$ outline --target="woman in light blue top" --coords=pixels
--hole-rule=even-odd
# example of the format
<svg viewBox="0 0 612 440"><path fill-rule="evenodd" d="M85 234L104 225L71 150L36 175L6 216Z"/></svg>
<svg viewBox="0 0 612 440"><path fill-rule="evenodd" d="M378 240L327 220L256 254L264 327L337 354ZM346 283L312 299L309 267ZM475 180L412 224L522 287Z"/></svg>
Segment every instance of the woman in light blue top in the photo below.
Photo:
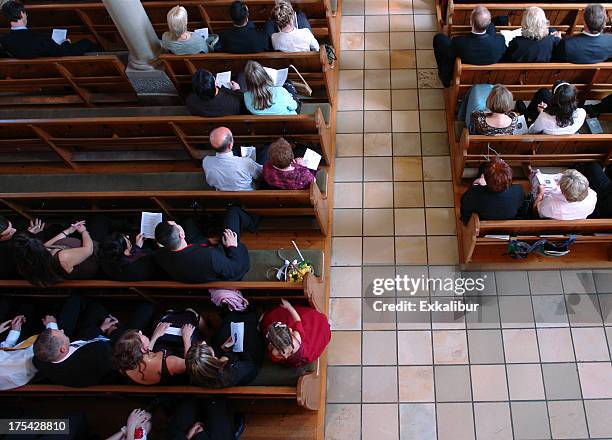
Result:
<svg viewBox="0 0 612 440"><path fill-rule="evenodd" d="M294 100L292 96L285 88L278 86L274 86L270 77L260 63L253 61L249 61L246 66L244 72L247 91L244 94L245 106L252 114L259 115L297 115L298 103Z"/></svg>
<svg viewBox="0 0 612 440"><path fill-rule="evenodd" d="M161 44L164 49L176 55L186 55L202 53L208 53L208 46L205 38L195 33L189 32L187 29L188 18L186 9L181 6L176 6L167 13L167 19L169 30L163 34Z"/></svg>

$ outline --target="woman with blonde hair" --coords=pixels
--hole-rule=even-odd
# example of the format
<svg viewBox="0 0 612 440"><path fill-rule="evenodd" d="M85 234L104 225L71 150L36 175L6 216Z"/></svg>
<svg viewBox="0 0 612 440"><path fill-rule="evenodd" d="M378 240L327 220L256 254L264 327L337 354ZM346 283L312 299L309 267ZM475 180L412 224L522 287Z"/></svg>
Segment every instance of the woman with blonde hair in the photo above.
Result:
<svg viewBox="0 0 612 440"><path fill-rule="evenodd" d="M523 13L521 25L521 36L515 37L509 44L504 57L504 61L529 63L536 62L550 62L555 48L561 40L561 36L559 32L550 33L549 22L544 12L541 8L533 6L526 9Z"/></svg>
<svg viewBox="0 0 612 440"><path fill-rule="evenodd" d="M319 51L319 44L309 28L298 28L297 25L296 15L290 3L286 1L280 0L274 7L272 11L272 19L279 31L271 35L271 40L274 50L285 52L294 52Z"/></svg>
<svg viewBox="0 0 612 440"><path fill-rule="evenodd" d="M283 87L274 85L271 78L261 64L255 61L248 61L244 71L246 86L246 91L244 94L244 99L245 105L249 112L256 115L297 115L298 104L291 94Z"/></svg>
<svg viewBox="0 0 612 440"><path fill-rule="evenodd" d="M185 55L203 53L208 53L208 45L206 39L197 34L188 31L188 17L187 10L181 6L176 6L167 13L167 20L169 31L163 33L161 44L163 48L172 53L178 55Z"/></svg>

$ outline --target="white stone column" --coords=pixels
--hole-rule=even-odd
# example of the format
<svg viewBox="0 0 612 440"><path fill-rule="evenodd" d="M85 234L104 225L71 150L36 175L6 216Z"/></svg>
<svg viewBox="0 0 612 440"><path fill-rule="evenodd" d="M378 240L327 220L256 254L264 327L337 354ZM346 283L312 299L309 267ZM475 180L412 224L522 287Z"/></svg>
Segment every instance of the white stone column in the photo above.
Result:
<svg viewBox="0 0 612 440"><path fill-rule="evenodd" d="M140 0L102 0L105 6L129 50L129 61L127 70L140 71L149 71L155 69L159 63L158 56L161 50L160 42Z"/></svg>

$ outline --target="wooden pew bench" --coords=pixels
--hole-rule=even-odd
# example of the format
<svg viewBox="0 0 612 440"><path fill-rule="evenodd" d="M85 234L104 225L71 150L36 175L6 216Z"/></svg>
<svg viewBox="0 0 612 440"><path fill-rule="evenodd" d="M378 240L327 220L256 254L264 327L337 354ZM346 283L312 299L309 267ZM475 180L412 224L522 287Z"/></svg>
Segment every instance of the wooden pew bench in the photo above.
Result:
<svg viewBox="0 0 612 440"><path fill-rule="evenodd" d="M0 106L48 105L95 106L138 103L137 96L125 73L125 65L114 55L92 55L76 57L52 57L29 60L11 59L0 59Z"/></svg>

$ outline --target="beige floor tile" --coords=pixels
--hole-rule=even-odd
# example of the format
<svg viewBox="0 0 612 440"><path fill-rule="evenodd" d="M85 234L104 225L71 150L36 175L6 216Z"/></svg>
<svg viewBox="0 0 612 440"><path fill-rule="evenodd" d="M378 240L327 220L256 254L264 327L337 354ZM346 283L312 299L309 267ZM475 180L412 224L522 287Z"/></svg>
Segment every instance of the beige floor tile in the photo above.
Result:
<svg viewBox="0 0 612 440"><path fill-rule="evenodd" d="M416 68L416 55L414 50L391 50L391 69L412 69Z"/></svg>
<svg viewBox="0 0 612 440"><path fill-rule="evenodd" d="M334 183L334 208L361 208L363 204L362 190L362 183Z"/></svg>
<svg viewBox="0 0 612 440"><path fill-rule="evenodd" d="M364 45L365 39L363 33L340 33L340 42L341 50L344 51L360 50L364 50Z"/></svg>
<svg viewBox="0 0 612 440"><path fill-rule="evenodd" d="M338 237L332 239L332 266L360 266L362 263L362 237Z"/></svg>
<svg viewBox="0 0 612 440"><path fill-rule="evenodd" d="M415 265L420 265L427 264L426 241L426 237L395 237L396 257L396 264Z"/></svg>
<svg viewBox="0 0 612 440"><path fill-rule="evenodd" d="M365 51L365 69L372 69L377 70L390 68L390 54L388 50L384 50L380 51Z"/></svg>
<svg viewBox="0 0 612 440"><path fill-rule="evenodd" d="M605 398L609 399L612 398L612 366L609 362L603 363L578 363L578 368L583 397L585 399Z"/></svg>
<svg viewBox="0 0 612 440"><path fill-rule="evenodd" d="M381 132L385 133L391 131L391 112L387 111L366 111L364 115L364 132L368 132L372 133Z"/></svg>
<svg viewBox="0 0 612 440"><path fill-rule="evenodd" d="M346 0L348 1L343 1L342 6L342 15L363 15L365 8L365 0Z"/></svg>
<svg viewBox="0 0 612 440"><path fill-rule="evenodd" d="M419 157L393 157L393 175L394 181L421 181L423 178L421 158Z"/></svg>
<svg viewBox="0 0 612 440"><path fill-rule="evenodd" d="M424 207L424 199L423 186L422 182L395 182L394 187L394 196L395 206L399 208L420 207Z"/></svg>
<svg viewBox="0 0 612 440"><path fill-rule="evenodd" d="M326 407L325 418L326 416L325 437L326 440L353 440L360 437L361 433L361 404L328 404Z"/></svg>
<svg viewBox="0 0 612 440"><path fill-rule="evenodd" d="M393 208L393 184L390 182L366 182L364 185L364 208Z"/></svg>
<svg viewBox="0 0 612 440"><path fill-rule="evenodd" d="M453 191L453 187L451 182L424 182L425 207L454 207Z"/></svg>
<svg viewBox="0 0 612 440"><path fill-rule="evenodd" d="M415 15L420 14L435 14L434 0L413 0L413 12ZM343 13L344 11L344 2L343 4Z"/></svg>
<svg viewBox="0 0 612 440"><path fill-rule="evenodd" d="M405 208L401 209L395 209L395 236L421 236L426 234L425 227L425 214L423 209L419 208Z"/></svg>
<svg viewBox="0 0 612 440"><path fill-rule="evenodd" d="M361 365L361 333L357 331L334 331L332 334L331 340L327 349L327 359L329 365Z"/></svg>
<svg viewBox="0 0 612 440"><path fill-rule="evenodd" d="M423 168L424 180L429 181L443 180L448 181L452 180L450 164L450 157L446 156L433 156L431 157L423 157Z"/></svg>
<svg viewBox="0 0 612 440"><path fill-rule="evenodd" d="M393 237L363 237L363 264L394 264L395 260L394 249L394 241Z"/></svg>
<svg viewBox="0 0 612 440"><path fill-rule="evenodd" d="M396 31L390 34L390 48L393 50L398 50L415 49L415 41L414 32L400 32Z"/></svg>
<svg viewBox="0 0 612 440"><path fill-rule="evenodd" d="M540 362L536 333L534 329L504 329L503 334L504 350L505 358L507 363L515 363Z"/></svg>
<svg viewBox="0 0 612 440"><path fill-rule="evenodd" d="M390 27L391 32L396 32L415 31L415 23L412 15L389 15Z"/></svg>
<svg viewBox="0 0 612 440"><path fill-rule="evenodd" d="M434 389L433 366L402 366L398 368L399 372L399 398L400 402L434 402Z"/></svg>
<svg viewBox="0 0 612 440"><path fill-rule="evenodd" d="M364 106L363 95L363 90L340 90L338 93L338 110L340 111L363 110Z"/></svg>
<svg viewBox="0 0 612 440"><path fill-rule="evenodd" d="M397 344L395 331L363 331L363 365L397 365L397 355L396 350Z"/></svg>
<svg viewBox="0 0 612 440"><path fill-rule="evenodd" d="M508 402L484 402L474 404L474 413L476 425L476 435L478 439L503 440L513 440L511 416Z"/></svg>
<svg viewBox="0 0 612 440"><path fill-rule="evenodd" d="M408 89L417 87L417 71L414 69L391 69L391 85L392 89Z"/></svg>
<svg viewBox="0 0 612 440"><path fill-rule="evenodd" d="M419 91L419 106L421 110L436 110L445 108L443 93L443 91L439 89L423 89Z"/></svg>
<svg viewBox="0 0 612 440"><path fill-rule="evenodd" d="M335 165L334 178L335 182L361 182L363 178L363 159L360 157L344 157L342 158L336 158Z"/></svg>
<svg viewBox="0 0 612 440"><path fill-rule="evenodd" d="M428 254L429 264L434 265L454 265L459 263L457 240L456 236L429 236L427 239Z"/></svg>
<svg viewBox="0 0 612 440"><path fill-rule="evenodd" d="M499 401L508 400L508 389L506 381L506 373L504 365L471 365L471 374L473 395L473 399L477 401Z"/></svg>
<svg viewBox="0 0 612 440"><path fill-rule="evenodd" d="M389 17L384 15L370 15L365 17L365 32L389 32Z"/></svg>
<svg viewBox="0 0 612 440"><path fill-rule="evenodd" d="M365 159L364 168L364 181L391 181L393 176L392 171L392 157L369 157Z"/></svg>
<svg viewBox="0 0 612 440"><path fill-rule="evenodd" d="M421 156L421 137L419 133L393 133L392 140L393 138L393 156ZM397 93L397 90L392 93Z"/></svg>
<svg viewBox="0 0 612 440"><path fill-rule="evenodd" d="M362 214L361 209L333 209L333 236L362 236Z"/></svg>
<svg viewBox="0 0 612 440"><path fill-rule="evenodd" d="M541 328L536 330L539 343L540 354L542 362L571 362L575 361L575 358L570 330L569 328Z"/></svg>
<svg viewBox="0 0 612 440"><path fill-rule="evenodd" d="M364 84L366 89L390 89L390 70L365 70L365 79Z"/></svg>
<svg viewBox="0 0 612 440"><path fill-rule="evenodd" d="M419 69L424 69L431 68L429 69L438 68L435 60L434 51L432 50L424 50L418 49L420 50L416 50L416 62ZM357 47L353 50L359 50ZM355 47L357 44L355 42Z"/></svg>
<svg viewBox="0 0 612 440"><path fill-rule="evenodd" d="M337 112L337 133L343 134L344 133L363 133L363 111L347 111L345 112Z"/></svg>
<svg viewBox="0 0 612 440"><path fill-rule="evenodd" d="M355 156L359 156L363 155L363 141L364 139L362 134L336 134L336 156L339 157Z"/></svg>
<svg viewBox="0 0 612 440"><path fill-rule="evenodd" d="M398 404L364 404L362 407L362 416L361 420L362 426L362 433L361 440L396 440L399 438L398 415Z"/></svg>
<svg viewBox="0 0 612 440"><path fill-rule="evenodd" d="M510 364L506 366L510 400L542 400L545 398L544 387L541 368L540 364Z"/></svg>
<svg viewBox="0 0 612 440"><path fill-rule="evenodd" d="M378 51L383 50L389 50L389 32L369 32L365 34L365 51L374 50Z"/></svg>
<svg viewBox="0 0 612 440"><path fill-rule="evenodd" d="M576 360L579 362L598 361L610 361L610 356L607 344L605 332L603 327L597 328L573 328L571 329L576 355Z"/></svg>
<svg viewBox="0 0 612 440"><path fill-rule="evenodd" d="M398 332L398 365L427 365L433 363L432 352L432 341L431 332L427 330L423 331L402 331Z"/></svg>
<svg viewBox="0 0 612 440"><path fill-rule="evenodd" d="M361 297L361 283L362 271L361 267L349 266L330 267L330 297Z"/></svg>
<svg viewBox="0 0 612 440"><path fill-rule="evenodd" d="M448 136L446 133L421 133L422 141L422 150L424 156L431 156L444 155L448 156L450 153L449 147Z"/></svg>
<svg viewBox="0 0 612 440"><path fill-rule="evenodd" d="M330 314L329 314L332 330L361 330L361 298L331 298L330 301Z"/></svg>
<svg viewBox="0 0 612 440"><path fill-rule="evenodd" d="M389 0L389 14L394 15L413 14L412 4L412 0Z"/></svg>
<svg viewBox="0 0 612 440"><path fill-rule="evenodd" d="M355 403L359 402L361 397L360 367L331 366L327 369L327 400L331 403Z"/></svg>
<svg viewBox="0 0 612 440"><path fill-rule="evenodd" d="M364 32L364 16L341 16L341 33L355 33Z"/></svg>
<svg viewBox="0 0 612 440"><path fill-rule="evenodd" d="M454 208L426 208L427 231L427 235L452 235L456 234L456 229L455 212Z"/></svg>
<svg viewBox="0 0 612 440"><path fill-rule="evenodd" d="M365 15L388 15L388 2L385 0L365 0Z"/></svg>
<svg viewBox="0 0 612 440"><path fill-rule="evenodd" d="M392 96L392 106L393 110L418 110L419 104L418 98L416 90L394 90Z"/></svg>
<svg viewBox="0 0 612 440"><path fill-rule="evenodd" d="M472 404L468 402L462 403L441 403L436 406L438 440L475 440L473 420L473 409Z"/></svg>
<svg viewBox="0 0 612 440"><path fill-rule="evenodd" d="M348 89L364 89L364 75L363 71L359 70L341 70L339 73L339 90Z"/></svg>
<svg viewBox="0 0 612 440"><path fill-rule="evenodd" d="M344 51L340 60L340 70L353 69L364 69L364 51Z"/></svg>
<svg viewBox="0 0 612 440"><path fill-rule="evenodd" d="M588 438L588 434L583 403L580 401L552 401L548 403L552 435L554 439Z"/></svg>
<svg viewBox="0 0 612 440"><path fill-rule="evenodd" d="M392 111L393 132L419 132L419 112L415 111Z"/></svg>
<svg viewBox="0 0 612 440"><path fill-rule="evenodd" d="M378 403L397 402L398 398L397 366L372 366L370 367L363 367L362 372L362 401L369 403Z"/></svg>
<svg viewBox="0 0 612 440"><path fill-rule="evenodd" d="M429 15L414 15L414 27L416 31L437 31L436 15L431 14Z"/></svg>
<svg viewBox="0 0 612 440"><path fill-rule="evenodd" d="M425 110L419 112L420 114L421 132L446 132L446 118L444 110Z"/></svg>
<svg viewBox="0 0 612 440"><path fill-rule="evenodd" d="M424 89L428 89L433 88L442 89L443 86L439 78L437 73L437 69L426 69L420 68L417 73L418 87Z"/></svg>
<svg viewBox="0 0 612 440"><path fill-rule="evenodd" d="M364 156L391 156L393 152L392 149L392 138L391 133L368 133L364 135Z"/></svg>
<svg viewBox="0 0 612 440"><path fill-rule="evenodd" d="M394 228L393 209L365 209L363 212L363 232L365 236L392 236L394 233Z"/></svg>
<svg viewBox="0 0 612 440"><path fill-rule="evenodd" d="M459 330L434 330L433 335L434 363L439 364L467 364L468 362L467 340L465 331Z"/></svg>
<svg viewBox="0 0 612 440"><path fill-rule="evenodd" d="M364 90L364 106L365 110L391 110L391 96L389 90ZM366 123L367 126L367 120Z"/></svg>
<svg viewBox="0 0 612 440"><path fill-rule="evenodd" d="M426 32L423 31L415 33L415 45L416 49L432 49L433 45L433 39L436 32Z"/></svg>

